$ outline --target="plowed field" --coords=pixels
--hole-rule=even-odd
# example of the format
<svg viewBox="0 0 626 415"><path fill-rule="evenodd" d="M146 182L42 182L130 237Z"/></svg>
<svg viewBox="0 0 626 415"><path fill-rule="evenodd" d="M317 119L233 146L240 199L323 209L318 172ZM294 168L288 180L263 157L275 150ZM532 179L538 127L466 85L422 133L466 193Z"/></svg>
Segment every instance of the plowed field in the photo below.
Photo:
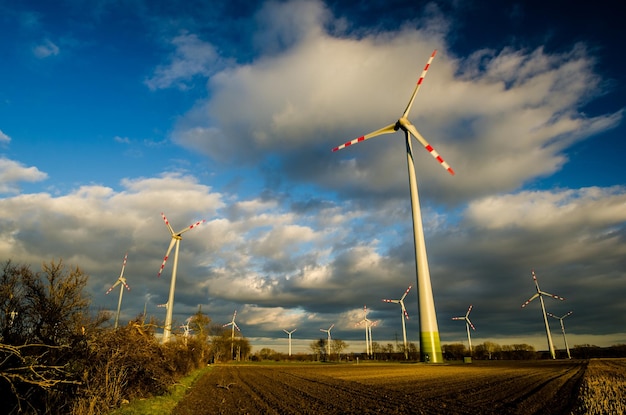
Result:
<svg viewBox="0 0 626 415"><path fill-rule="evenodd" d="M411 364L341 364L217 365L199 381L172 413L177 415L224 414L453 414L569 414L575 405L579 386L587 365L587 361L525 361L521 362L497 362L445 365Z"/></svg>

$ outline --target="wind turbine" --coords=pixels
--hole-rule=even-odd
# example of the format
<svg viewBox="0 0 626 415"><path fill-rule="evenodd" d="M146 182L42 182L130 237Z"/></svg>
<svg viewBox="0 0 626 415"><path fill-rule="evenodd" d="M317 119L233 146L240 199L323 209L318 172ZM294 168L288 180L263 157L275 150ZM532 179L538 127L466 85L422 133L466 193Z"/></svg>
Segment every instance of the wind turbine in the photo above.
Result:
<svg viewBox="0 0 626 415"><path fill-rule="evenodd" d="M296 331L298 329L294 328L292 331L288 331L284 329L283 330L287 335L288 333L289 349L289 356L293 355L292 354L292 333Z"/></svg>
<svg viewBox="0 0 626 415"><path fill-rule="evenodd" d="M334 326L334 322L328 329L320 329L320 331L325 332L326 332L328 336L327 345L327 358L330 359L330 351L331 335L331 331Z"/></svg>
<svg viewBox="0 0 626 415"><path fill-rule="evenodd" d="M565 345L568 357L568 359L571 359L571 356L566 337L564 326L563 319L567 317L573 313L573 311L569 311L569 312L561 317L559 317L549 312L546 314L559 320L560 322L561 327Z"/></svg>
<svg viewBox="0 0 626 415"><path fill-rule="evenodd" d="M178 258L180 243L182 239L182 234L198 226L206 220L199 221L176 233L174 231L169 222L163 213L160 213L167 227L171 234L171 242L163 260L162 264L158 273L158 278L161 275L171 252L172 248L175 246L174 264L173 265L172 276L168 301L165 305L166 310L167 310L162 342L166 344L169 340L171 335L171 331L173 308L175 287L178 263Z"/></svg>
<svg viewBox="0 0 626 415"><path fill-rule="evenodd" d="M548 293L540 290L536 276L534 270L531 270L536 289L537 292L528 300L520 307L525 308L530 302L536 298L539 298L540 302L545 325L548 342L549 347L552 359L556 359L554 348L548 321L545 309L545 305L543 300L543 296L548 296L560 300L565 300L564 298L559 296Z"/></svg>
<svg viewBox="0 0 626 415"><path fill-rule="evenodd" d="M372 322L368 319L367 318L367 309L365 305L364 308L364 316L363 320L362 320L355 325L358 326L364 323L365 329L366 352L368 358L372 355L372 351L371 328L371 324Z"/></svg>
<svg viewBox="0 0 626 415"><path fill-rule="evenodd" d="M427 258L415 170L411 137L412 134L426 149L450 174L454 175L454 171L422 136L408 119L408 116L416 95L436 54L436 49L431 55L415 87L408 104L401 117L394 123L348 142L334 148L333 151L337 151L349 146L383 134L390 134L400 130L404 131L407 156L407 161L412 212L416 264L417 284L419 303L420 337L420 353L422 362L442 363L443 359L430 276Z"/></svg>
<svg viewBox="0 0 626 415"><path fill-rule="evenodd" d="M124 272L127 261L127 252L124 258L122 267L120 275L114 285L107 290L106 294L108 294L118 285L120 285L120 292L117 311L115 320L114 325L115 330L118 326L119 319L123 294L125 286L129 292L130 288L126 282L126 278L124 276Z"/></svg>
<svg viewBox="0 0 626 415"><path fill-rule="evenodd" d="M231 358L232 358L234 351L234 331L236 327L237 331L241 331L235 321L237 310L235 310L232 318L231 322L224 324L223 327L231 326Z"/></svg>
<svg viewBox="0 0 626 415"><path fill-rule="evenodd" d="M405 360L408 360L408 347L406 331L406 326L405 319L408 320L409 316L404 304L404 300L410 290L411 290L412 286L410 284L408 288L405 292L400 299L396 300L388 299L383 299L382 302L395 303L400 304L401 308L401 315L403 334L403 340Z"/></svg>
<svg viewBox="0 0 626 415"><path fill-rule="evenodd" d="M183 335L185 347L187 345L187 341L190 336L191 329L189 326L189 322L190 324L191 317L190 317L185 320L185 324L181 325L180 328L182 328L184 331Z"/></svg>
<svg viewBox="0 0 626 415"><path fill-rule="evenodd" d="M470 305L465 316L459 317L453 317L452 320L464 320L466 324L467 334L468 338L468 342L470 355L472 354L472 347L470 333L470 327L474 330L476 329L475 328L469 318L469 315L472 309L473 305Z"/></svg>

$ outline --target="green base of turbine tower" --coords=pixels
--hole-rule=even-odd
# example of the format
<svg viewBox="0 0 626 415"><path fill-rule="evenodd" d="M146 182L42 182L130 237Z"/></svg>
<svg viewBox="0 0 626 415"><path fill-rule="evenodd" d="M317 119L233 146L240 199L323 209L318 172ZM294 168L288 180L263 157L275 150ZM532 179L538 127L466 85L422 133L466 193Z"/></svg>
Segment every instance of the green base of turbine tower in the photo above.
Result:
<svg viewBox="0 0 626 415"><path fill-rule="evenodd" d="M420 332L420 361L427 363L443 363L443 355L438 332Z"/></svg>

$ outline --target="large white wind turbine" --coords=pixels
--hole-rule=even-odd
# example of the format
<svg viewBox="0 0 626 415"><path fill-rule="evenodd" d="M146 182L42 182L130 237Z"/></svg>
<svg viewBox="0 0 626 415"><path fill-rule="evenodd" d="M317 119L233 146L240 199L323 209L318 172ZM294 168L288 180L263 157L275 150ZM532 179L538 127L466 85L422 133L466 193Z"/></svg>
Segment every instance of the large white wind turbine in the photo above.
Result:
<svg viewBox="0 0 626 415"><path fill-rule="evenodd" d="M461 320L465 321L467 331L469 350L470 356L472 353L472 348L470 332L470 327L474 330L476 329L475 328L469 318L469 315L472 309L473 305L470 305L467 311L465 316L458 317L454 317L451 319L456 320Z"/></svg>
<svg viewBox="0 0 626 415"><path fill-rule="evenodd" d="M330 349L331 337L331 331L334 326L334 322L328 329L320 329L320 331L325 332L326 332L328 336L327 343L327 359L330 359L330 353L331 347Z"/></svg>
<svg viewBox="0 0 626 415"><path fill-rule="evenodd" d="M532 274L536 289L537 292L528 300L521 306L522 308L526 306L533 300L536 298L539 298L540 302L545 325L549 348L552 359L556 359L555 352L550 330L548 321L545 309L545 305L543 300L543 296L548 296L560 300L565 300L564 298L559 296L548 293L540 290L536 276L534 270L532 270Z"/></svg>
<svg viewBox="0 0 626 415"><path fill-rule="evenodd" d="M287 334L288 334L289 355L290 357L292 354L292 334L298 329L294 328L292 331L288 331L284 329L282 330Z"/></svg>
<svg viewBox="0 0 626 415"><path fill-rule="evenodd" d="M408 320L409 316L404 304L404 300L410 290L411 290L412 286L410 285L400 299L396 300L390 299L383 299L382 302L395 303L400 304L401 308L401 315L403 334L403 343L405 359L408 359L408 347L406 331L406 326L405 319Z"/></svg>
<svg viewBox="0 0 626 415"><path fill-rule="evenodd" d="M412 134L426 149L452 176L454 171L422 136L408 119L408 116L416 95L436 54L436 49L431 55L417 83L407 106L399 120L387 126L334 148L333 152L376 136L393 133L399 130L404 131L406 148L412 212L416 265L417 284L419 303L420 337L420 353L422 362L442 363L443 359L430 276L426 251L423 228L414 163L411 136Z"/></svg>
<svg viewBox="0 0 626 415"><path fill-rule="evenodd" d="M120 275L117 280L116 283L107 290L106 294L108 294L118 285L120 285L120 292L118 304L117 311L114 324L114 328L118 327L119 318L120 314L122 299L124 288L125 286L129 292L130 288L128 285L124 276L124 272L127 261L128 254L126 253L124 258L122 267Z"/></svg>
<svg viewBox="0 0 626 415"><path fill-rule="evenodd" d="M568 359L571 359L571 356L566 337L564 326L563 319L567 317L573 313L573 311L570 311L564 315L560 317L557 316L549 312L546 314L559 320L560 322L561 328L568 357Z"/></svg>
<svg viewBox="0 0 626 415"><path fill-rule="evenodd" d="M162 264L158 273L159 278L163 271L172 249L175 245L174 265L173 263L172 277L168 301L165 305L166 310L166 317L162 342L166 344L169 340L171 335L171 330L173 310L175 288L178 262L178 258L180 243L182 239L182 234L198 226L206 220L199 221L176 233L163 213L160 213L167 227L171 234L171 241L168 249L164 257Z"/></svg>
<svg viewBox="0 0 626 415"><path fill-rule="evenodd" d="M224 324L223 327L231 326L231 358L232 358L234 351L234 333L236 327L237 331L241 331L235 321L237 310L235 310L232 318L231 322Z"/></svg>

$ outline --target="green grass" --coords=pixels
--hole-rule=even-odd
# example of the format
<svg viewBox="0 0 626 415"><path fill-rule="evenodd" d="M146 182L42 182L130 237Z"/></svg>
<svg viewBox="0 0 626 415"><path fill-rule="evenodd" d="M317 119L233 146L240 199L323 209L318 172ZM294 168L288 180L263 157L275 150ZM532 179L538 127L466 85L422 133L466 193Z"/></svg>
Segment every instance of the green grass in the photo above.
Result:
<svg viewBox="0 0 626 415"><path fill-rule="evenodd" d="M142 399L134 400L128 404L109 413L109 415L159 415L170 414L174 408L198 379L211 370L211 367L207 367L196 370L181 380L170 388L170 393L166 395L153 397L148 399Z"/></svg>

